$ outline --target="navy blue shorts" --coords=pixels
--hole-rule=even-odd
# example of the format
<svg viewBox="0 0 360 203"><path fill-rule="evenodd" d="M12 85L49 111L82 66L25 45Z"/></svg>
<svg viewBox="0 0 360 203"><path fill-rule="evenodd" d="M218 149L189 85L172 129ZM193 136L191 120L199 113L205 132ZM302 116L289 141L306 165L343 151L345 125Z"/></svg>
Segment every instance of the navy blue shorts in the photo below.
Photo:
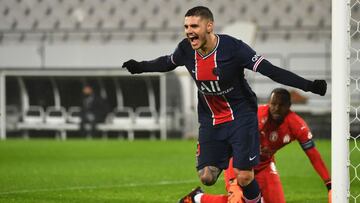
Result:
<svg viewBox="0 0 360 203"><path fill-rule="evenodd" d="M258 122L256 113L252 113L232 121L214 126L204 126L200 125L197 152L197 171L207 166L215 166L221 169L227 169L229 162L229 158L233 155L233 167L244 170L253 168L255 166L259 163L259 152L260 150L259 141Z"/></svg>

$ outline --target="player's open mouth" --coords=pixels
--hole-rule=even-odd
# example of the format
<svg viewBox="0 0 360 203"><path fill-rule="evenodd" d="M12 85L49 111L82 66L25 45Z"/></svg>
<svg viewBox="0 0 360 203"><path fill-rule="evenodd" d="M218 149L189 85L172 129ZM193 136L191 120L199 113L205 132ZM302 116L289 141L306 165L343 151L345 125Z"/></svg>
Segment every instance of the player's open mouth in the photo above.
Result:
<svg viewBox="0 0 360 203"><path fill-rule="evenodd" d="M197 36L188 36L188 38L192 45L195 45L198 41L199 37Z"/></svg>
<svg viewBox="0 0 360 203"><path fill-rule="evenodd" d="M272 113L272 115L273 119L277 120L281 118L281 115L277 113Z"/></svg>

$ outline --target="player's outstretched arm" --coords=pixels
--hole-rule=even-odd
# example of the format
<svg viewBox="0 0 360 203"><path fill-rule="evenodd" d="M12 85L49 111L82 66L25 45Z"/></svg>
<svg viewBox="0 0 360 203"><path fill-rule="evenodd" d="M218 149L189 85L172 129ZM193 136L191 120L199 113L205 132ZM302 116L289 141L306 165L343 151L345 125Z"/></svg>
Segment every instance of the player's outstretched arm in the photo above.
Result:
<svg viewBox="0 0 360 203"><path fill-rule="evenodd" d="M135 60L132 59L127 61L123 63L122 68L126 68L131 74L137 74L145 72L165 72L170 71L176 68L177 66L172 62L171 57L171 56L166 55L168 56L163 56L153 60L149 61L143 61L139 62Z"/></svg>
<svg viewBox="0 0 360 203"><path fill-rule="evenodd" d="M141 67L140 63L135 60L131 59L132 60L129 60L123 63L122 68L126 68L131 74L135 74L142 73L143 71Z"/></svg>
<svg viewBox="0 0 360 203"><path fill-rule="evenodd" d="M328 191L329 198L329 202L331 202L331 179L327 168L320 154L316 148L314 144L313 147L307 148L309 149L304 149L306 154L311 162L311 163L313 167L324 182L325 185Z"/></svg>
<svg viewBox="0 0 360 203"><path fill-rule="evenodd" d="M309 91L319 95L324 96L326 93L327 88L327 84L325 80L318 80L310 81L303 78L302 77L291 72L281 68L275 66L268 61L264 59L265 60L262 60L257 69L257 71L266 76L279 83L301 89L305 91Z"/></svg>

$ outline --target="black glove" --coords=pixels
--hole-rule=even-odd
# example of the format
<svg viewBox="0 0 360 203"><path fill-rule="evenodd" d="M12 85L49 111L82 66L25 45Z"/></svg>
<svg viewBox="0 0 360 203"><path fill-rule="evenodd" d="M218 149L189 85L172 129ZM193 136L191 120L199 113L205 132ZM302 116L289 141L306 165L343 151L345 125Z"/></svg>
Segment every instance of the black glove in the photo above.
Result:
<svg viewBox="0 0 360 203"><path fill-rule="evenodd" d="M143 72L141 67L141 63L136 61L132 59L130 60L129 60L123 63L122 68L125 68L132 74L142 73Z"/></svg>
<svg viewBox="0 0 360 203"><path fill-rule="evenodd" d="M325 80L314 80L310 86L310 87L309 91L314 92L312 93L318 94L322 96L324 96L327 90L327 84Z"/></svg>
<svg viewBox="0 0 360 203"><path fill-rule="evenodd" d="M329 192L332 188L331 185L332 187L331 182L332 181L329 181L325 184L327 189Z"/></svg>

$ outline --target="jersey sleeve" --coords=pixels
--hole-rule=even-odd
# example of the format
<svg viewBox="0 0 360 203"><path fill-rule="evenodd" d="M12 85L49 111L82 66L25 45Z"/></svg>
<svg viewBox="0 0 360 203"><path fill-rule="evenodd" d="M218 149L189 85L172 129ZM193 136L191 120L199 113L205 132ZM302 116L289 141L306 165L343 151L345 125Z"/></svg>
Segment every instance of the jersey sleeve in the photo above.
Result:
<svg viewBox="0 0 360 203"><path fill-rule="evenodd" d="M176 66L182 66L184 65L185 57L185 50L184 46L185 40L184 40L180 42L174 51L170 56L170 59L173 65L174 64Z"/></svg>
<svg viewBox="0 0 360 203"><path fill-rule="evenodd" d="M289 86L299 88L305 91L309 91L312 84L312 81L307 80L296 74L284 69L277 67L272 64L262 56L256 53L252 48L242 41L235 39L236 40L235 44L235 48L234 52L236 53L236 57L240 66L253 71L258 72L266 76L279 83Z"/></svg>
<svg viewBox="0 0 360 203"><path fill-rule="evenodd" d="M179 66L184 65L185 52L183 48L184 40L183 41L179 43L173 54L159 57L153 60L147 61L143 61L140 63L141 65L142 72L166 72L174 70L175 68Z"/></svg>
<svg viewBox="0 0 360 203"><path fill-rule="evenodd" d="M240 65L245 68L253 71L256 72L259 65L264 58L264 57L258 54L248 45L244 42L240 40L236 40L236 57L238 58L239 62Z"/></svg>
<svg viewBox="0 0 360 203"><path fill-rule="evenodd" d="M306 143L312 144L312 134L308 126L304 120L299 116L296 114L292 112L290 116L287 120L287 122L289 122L290 129L293 135L296 139L302 146L303 150L305 146L306 149L307 148Z"/></svg>
<svg viewBox="0 0 360 203"><path fill-rule="evenodd" d="M331 178L328 170L318 150L314 147L312 148L305 151L305 152L311 162L311 163L316 171L322 179L324 182L328 190L331 190Z"/></svg>
<svg viewBox="0 0 360 203"><path fill-rule="evenodd" d="M275 66L265 59L263 59L260 65L260 62L256 67L256 71L268 77L274 81L282 84L294 87L301 89L305 91L309 91L312 84L312 81L307 80L296 74L284 69Z"/></svg>

